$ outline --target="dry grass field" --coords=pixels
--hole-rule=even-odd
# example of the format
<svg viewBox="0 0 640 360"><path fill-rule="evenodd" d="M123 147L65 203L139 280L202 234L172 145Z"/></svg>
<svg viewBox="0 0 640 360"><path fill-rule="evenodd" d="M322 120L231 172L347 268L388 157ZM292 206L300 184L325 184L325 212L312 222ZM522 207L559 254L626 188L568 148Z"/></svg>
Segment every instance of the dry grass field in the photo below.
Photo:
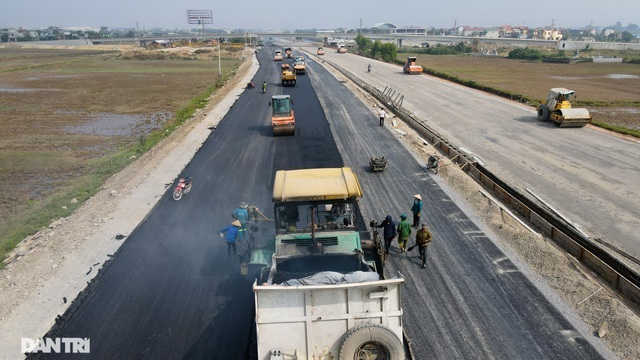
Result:
<svg viewBox="0 0 640 360"><path fill-rule="evenodd" d="M500 58L460 56L418 55L418 63L430 69L460 78L474 81L478 83L532 99L543 99L551 87L565 87L576 91L576 105L588 108L595 120L636 129L640 129L640 65L625 63L582 63L568 64L548 63ZM399 54L398 58L404 58L407 54Z"/></svg>
<svg viewBox="0 0 640 360"><path fill-rule="evenodd" d="M121 168L150 146L150 139L157 138L181 121L177 115L193 106L193 101L215 87L218 65L208 50L200 53L172 51L152 56L153 52L139 51L130 52L66 49L40 49L4 48L0 51L0 170L0 257L26 236L52 220L69 214L96 190L106 178ZM240 64L241 50L223 53L223 75L228 74Z"/></svg>

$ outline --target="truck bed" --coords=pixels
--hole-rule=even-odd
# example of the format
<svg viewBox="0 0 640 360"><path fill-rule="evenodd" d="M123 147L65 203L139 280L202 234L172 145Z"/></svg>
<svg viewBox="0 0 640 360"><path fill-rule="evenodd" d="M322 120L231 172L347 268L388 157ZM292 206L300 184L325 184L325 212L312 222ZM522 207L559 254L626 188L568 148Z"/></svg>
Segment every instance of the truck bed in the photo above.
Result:
<svg viewBox="0 0 640 360"><path fill-rule="evenodd" d="M402 312L400 300L400 286L405 278L399 277L394 279L354 283L327 285L288 286L271 285L253 285L255 297L258 356L260 360L269 359L272 351L279 350L284 354L290 355L297 354L299 359L311 359L338 358L346 333L365 322L386 327L402 342Z"/></svg>

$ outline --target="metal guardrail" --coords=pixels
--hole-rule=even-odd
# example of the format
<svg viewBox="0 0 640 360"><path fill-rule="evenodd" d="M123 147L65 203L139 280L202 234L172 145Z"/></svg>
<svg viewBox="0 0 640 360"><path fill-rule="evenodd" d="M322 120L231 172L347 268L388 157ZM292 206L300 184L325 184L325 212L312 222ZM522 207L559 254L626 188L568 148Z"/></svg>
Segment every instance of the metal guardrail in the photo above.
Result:
<svg viewBox="0 0 640 360"><path fill-rule="evenodd" d="M335 63L324 60L330 65L384 104L441 152L484 187L489 190L501 200L552 240L569 254L576 258L579 262L594 272L622 297L625 302L637 312L640 312L640 275L612 256L606 251L590 240L565 220L544 208L495 175L483 165L479 163L477 159L462 151L432 129L427 126L413 115L405 111L402 107L402 98L397 93L386 88L382 91L364 82Z"/></svg>

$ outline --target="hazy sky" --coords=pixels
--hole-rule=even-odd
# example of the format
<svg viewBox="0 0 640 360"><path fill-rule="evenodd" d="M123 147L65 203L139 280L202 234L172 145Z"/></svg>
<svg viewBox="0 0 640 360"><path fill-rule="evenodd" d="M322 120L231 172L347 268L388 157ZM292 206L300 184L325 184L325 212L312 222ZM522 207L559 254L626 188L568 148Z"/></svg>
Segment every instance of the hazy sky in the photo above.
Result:
<svg viewBox="0 0 640 360"><path fill-rule="evenodd" d="M132 28L148 29L154 27L183 29L192 27L187 22L186 10L213 10L214 23L206 28L253 29L271 30L282 29L303 29L358 28L362 18L362 27L369 27L376 23L389 22L399 27L411 26L430 27L453 27L454 23L474 26L525 25L530 27L551 25L552 21L559 27L580 27L588 25L605 26L620 22L625 26L631 23L640 24L640 0L562 0L558 1L542 0L517 1L511 0L445 0L441 1L357 0L280 1L276 0L227 0L221 1L177 0L3 0L0 4L0 28L11 27L42 28L50 26L71 27L87 27Z"/></svg>

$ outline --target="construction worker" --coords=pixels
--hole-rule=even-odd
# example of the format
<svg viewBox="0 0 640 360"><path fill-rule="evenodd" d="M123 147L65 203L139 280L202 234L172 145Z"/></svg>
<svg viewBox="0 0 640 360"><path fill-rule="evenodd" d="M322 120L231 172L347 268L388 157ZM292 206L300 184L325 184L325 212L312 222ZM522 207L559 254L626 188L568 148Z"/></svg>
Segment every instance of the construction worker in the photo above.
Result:
<svg viewBox="0 0 640 360"><path fill-rule="evenodd" d="M253 220L257 220L260 218L263 220L270 220L267 216L262 213L258 207L252 206L250 206L248 207L249 217L255 219Z"/></svg>
<svg viewBox="0 0 640 360"><path fill-rule="evenodd" d="M262 92L265 93L267 88L267 84L266 82L267 81L263 82L262 87Z"/></svg>
<svg viewBox="0 0 640 360"><path fill-rule="evenodd" d="M249 219L249 215L248 206L246 203L242 202L234 211L232 215L232 217L240 222L241 226L240 232L238 238L238 240L242 240L243 237L246 231L246 224Z"/></svg>
<svg viewBox="0 0 640 360"><path fill-rule="evenodd" d="M384 108L381 107L380 109L379 116L380 122L380 126L384 126L384 122L386 115Z"/></svg>
<svg viewBox="0 0 640 360"><path fill-rule="evenodd" d="M387 215L385 219L380 224L375 227L379 228L383 228L383 235L385 250L385 255L388 256L390 247L392 242L396 235L396 224L392 219L392 215Z"/></svg>
<svg viewBox="0 0 640 360"><path fill-rule="evenodd" d="M234 220L231 224L220 231L220 237L225 239L227 243L228 257L231 257L231 249L236 256L236 241L239 240L239 237L241 225L240 221Z"/></svg>
<svg viewBox="0 0 640 360"><path fill-rule="evenodd" d="M422 268L426 268L427 252L427 248L429 244L432 240L432 236L430 232L427 228L425 223L422 223L422 227L417 231L415 241L416 239L416 244L413 246L418 246L419 252L422 262Z"/></svg>
<svg viewBox="0 0 640 360"><path fill-rule="evenodd" d="M406 251L407 242L411 233L411 223L407 219L407 215L403 213L400 217L401 221L397 227L398 241L401 252L402 253Z"/></svg>
<svg viewBox="0 0 640 360"><path fill-rule="evenodd" d="M420 194L416 194L415 196L414 194L414 202L412 206L411 210L413 214L413 227L418 228L420 222L421 212L423 204L422 203L422 199Z"/></svg>

